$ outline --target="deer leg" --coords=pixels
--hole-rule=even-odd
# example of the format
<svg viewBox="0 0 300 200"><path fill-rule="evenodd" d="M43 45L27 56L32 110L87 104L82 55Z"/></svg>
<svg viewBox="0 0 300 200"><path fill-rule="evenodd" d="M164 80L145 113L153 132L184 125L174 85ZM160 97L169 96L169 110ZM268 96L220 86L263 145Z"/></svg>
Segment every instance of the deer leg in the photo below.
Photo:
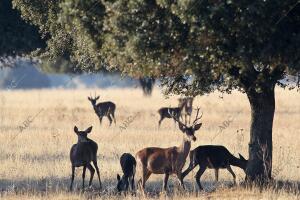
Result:
<svg viewBox="0 0 300 200"><path fill-rule="evenodd" d="M86 164L83 168L82 179L83 179L82 186L83 191L84 189L85 182L84 184L85 180L86 168L87 167Z"/></svg>
<svg viewBox="0 0 300 200"><path fill-rule="evenodd" d="M163 188L165 192L167 189L167 184L169 176L169 174L170 173L166 172L164 177Z"/></svg>
<svg viewBox="0 0 300 200"><path fill-rule="evenodd" d="M96 159L95 161L93 161L94 166L96 169L97 174L99 182L100 188L101 189L102 189L102 185L100 175L99 169L97 163Z"/></svg>
<svg viewBox="0 0 300 200"><path fill-rule="evenodd" d="M111 126L113 120L112 119L110 115L107 115L108 119L109 119L110 125Z"/></svg>
<svg viewBox="0 0 300 200"><path fill-rule="evenodd" d="M218 182L219 169L215 169L215 181Z"/></svg>
<svg viewBox="0 0 300 200"><path fill-rule="evenodd" d="M91 174L90 177L89 186L91 186L93 178L95 171L95 170L91 164L88 164L87 167L89 170Z"/></svg>
<svg viewBox="0 0 300 200"><path fill-rule="evenodd" d="M177 172L177 177L179 181L180 186L184 189L185 189L184 182L183 181L183 177L181 172L179 172L178 174Z"/></svg>
<svg viewBox="0 0 300 200"><path fill-rule="evenodd" d="M72 170L71 181L70 190L71 192L73 188L73 184L75 173L75 166L72 166Z"/></svg>
<svg viewBox="0 0 300 200"><path fill-rule="evenodd" d="M102 118L104 117L99 117L100 125L102 124Z"/></svg>
<svg viewBox="0 0 300 200"><path fill-rule="evenodd" d="M235 185L236 183L236 175L235 174L229 164L227 167L227 170L232 174L234 182Z"/></svg>
<svg viewBox="0 0 300 200"><path fill-rule="evenodd" d="M186 176L197 166L192 163L194 162L190 162L190 164L188 168L183 172L181 176L182 176L182 179L186 178L184 177Z"/></svg>
<svg viewBox="0 0 300 200"><path fill-rule="evenodd" d="M114 112L111 113L111 114L114 121L114 124L116 124L116 120L114 114Z"/></svg>
<svg viewBox="0 0 300 200"><path fill-rule="evenodd" d="M135 190L134 181L135 175L133 173L133 176L131 178L131 190L134 191Z"/></svg>
<svg viewBox="0 0 300 200"><path fill-rule="evenodd" d="M158 123L159 124L159 128L160 127L162 120L163 122L164 117L162 115Z"/></svg>
<svg viewBox="0 0 300 200"><path fill-rule="evenodd" d="M145 184L146 182L149 178L151 174L151 172L147 170L146 173L143 173L142 184L143 190L145 188Z"/></svg>
<svg viewBox="0 0 300 200"><path fill-rule="evenodd" d="M204 172L205 172L206 168L207 167L204 167L200 166L200 168L197 173L195 177L197 184L200 190L203 190L203 187L201 186L200 179Z"/></svg>

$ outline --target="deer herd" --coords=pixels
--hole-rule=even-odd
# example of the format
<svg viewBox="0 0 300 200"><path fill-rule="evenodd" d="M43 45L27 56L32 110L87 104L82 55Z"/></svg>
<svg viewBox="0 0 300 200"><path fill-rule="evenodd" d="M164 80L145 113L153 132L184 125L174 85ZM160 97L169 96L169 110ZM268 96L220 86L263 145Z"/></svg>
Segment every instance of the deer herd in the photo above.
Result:
<svg viewBox="0 0 300 200"><path fill-rule="evenodd" d="M196 119L190 124L193 107L193 97L188 97L184 98L180 98L178 107L164 107L158 110L160 117L158 125L160 126L163 119L168 118L173 119L178 126L183 135L183 139L180 145L168 148L152 147L147 147L138 151L135 156L125 152L120 158L120 163L123 173L122 177L117 173L117 185L116 190L119 192L127 192L130 188L133 192L135 189L135 176L138 171L139 179L137 183L138 188L145 194L145 185L151 174L159 174L164 175L163 184L163 190L166 191L168 180L170 175L175 175L177 178L181 187L185 189L184 183L183 179L197 166L200 166L195 176L196 182L201 191L203 188L200 182L201 177L207 168L215 170L215 177L217 182L219 169L226 169L233 175L234 184L236 184L236 176L230 165L246 170L247 161L240 153L238 158L231 154L225 146L207 145L199 146L191 151L191 142L196 140L196 132L201 128L202 124L200 121L203 115L199 108L196 109ZM89 186L91 186L94 174L96 170L101 190L102 186L99 169L97 163L97 154L98 144L86 136L92 131L92 127L80 132L75 125L74 130L78 138L77 143L72 146L70 153L70 157L72 168L70 191L73 187L75 167L83 167L82 180L82 188L84 191L84 187L86 169L90 170L90 175ZM96 114L100 121L101 126L103 116L108 118L110 125L116 122L115 115L116 105L110 101L98 103L100 96L90 97L87 98L91 103ZM188 155L190 160L189 166L183 171ZM184 117L184 124L182 121Z"/></svg>

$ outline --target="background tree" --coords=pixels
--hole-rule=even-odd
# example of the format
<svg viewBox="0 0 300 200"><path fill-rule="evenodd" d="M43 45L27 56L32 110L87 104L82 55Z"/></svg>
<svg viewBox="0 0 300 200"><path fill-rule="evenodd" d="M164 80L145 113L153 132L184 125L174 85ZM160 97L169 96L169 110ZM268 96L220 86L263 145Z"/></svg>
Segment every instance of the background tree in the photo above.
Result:
<svg viewBox="0 0 300 200"><path fill-rule="evenodd" d="M60 40L53 28L49 28L32 17L45 14L37 9L30 9L37 1L14 0L17 7L22 11L22 15L43 30L44 26L52 39L48 43L46 52L59 52L67 55L77 63L85 63L92 68L104 63L105 67L116 68L125 73L134 77L151 76L161 78L169 93L182 93L193 96L211 92L217 89L223 92L230 92L235 89L246 93L251 107L251 116L249 154L249 161L247 172L247 179L264 181L271 179L272 161L272 131L275 108L274 88L278 81L284 77L286 73L295 74L300 68L300 54L299 50L300 38L300 8L298 0L249 1L221 0L208 1L190 0L183 1L167 0L124 0L98 1L97 6L93 5L95 1L65 0L49 2L49 6L55 3L59 4L58 9L48 11L45 20L58 15L58 32L62 31L70 40ZM61 45L70 44L71 48L58 48L57 42Z"/></svg>
<svg viewBox="0 0 300 200"><path fill-rule="evenodd" d="M39 48L45 46L43 41L40 36L37 28L25 22L21 17L19 11L13 9L12 6L11 0L1 0L0 5L0 61L2 61L9 56L14 56L30 52Z"/></svg>

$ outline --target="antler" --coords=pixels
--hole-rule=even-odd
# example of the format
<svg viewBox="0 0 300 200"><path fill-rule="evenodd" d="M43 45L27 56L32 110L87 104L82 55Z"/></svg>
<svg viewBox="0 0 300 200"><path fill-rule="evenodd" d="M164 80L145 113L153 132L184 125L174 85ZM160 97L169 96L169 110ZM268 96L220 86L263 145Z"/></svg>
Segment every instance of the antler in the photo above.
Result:
<svg viewBox="0 0 300 200"><path fill-rule="evenodd" d="M201 116L199 117L198 117L200 109L200 108L197 107L196 111L197 109L197 112L196 117L193 123L193 126L195 126L197 122L197 121L201 119L203 115L203 112L201 112Z"/></svg>
<svg viewBox="0 0 300 200"><path fill-rule="evenodd" d="M168 114L177 122L179 122L177 123L186 128L187 128L187 126L179 120L180 119L175 116L174 115L174 114L170 112L170 109L168 109Z"/></svg>

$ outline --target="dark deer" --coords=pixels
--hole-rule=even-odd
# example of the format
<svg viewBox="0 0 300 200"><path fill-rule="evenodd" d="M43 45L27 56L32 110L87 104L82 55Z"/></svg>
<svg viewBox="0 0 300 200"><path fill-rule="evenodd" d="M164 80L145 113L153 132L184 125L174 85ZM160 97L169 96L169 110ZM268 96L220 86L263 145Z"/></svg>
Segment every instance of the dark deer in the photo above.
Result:
<svg viewBox="0 0 300 200"><path fill-rule="evenodd" d="M166 192L169 175L176 174L181 186L184 188L182 173L181 172L191 147L191 141L195 141L196 139L195 135L195 131L199 130L203 123L196 123L202 116L198 117L199 111L198 108L196 118L193 123L191 127L184 124L179 120L175 118L179 125L180 130L182 131L184 135L183 140L181 145L177 147L164 148L152 147L145 148L139 151L136 155L138 168L141 173L142 171L142 178L138 181L138 185L142 187L142 190L144 190L146 181L147 181L151 174L165 174L163 188Z"/></svg>
<svg viewBox="0 0 300 200"><path fill-rule="evenodd" d="M117 187L118 192L127 191L128 191L129 185L129 181L131 185L131 190L134 191L134 180L136 169L136 161L134 157L131 154L127 153L122 154L122 155L120 159L120 163L123 173L122 179L119 174L117 174L117 178L118 182Z"/></svg>
<svg viewBox="0 0 300 200"><path fill-rule="evenodd" d="M201 191L203 189L200 182L200 179L203 174L207 168L211 169L215 169L215 177L217 182L218 180L218 175L219 169L224 169L226 168L232 175L234 180L234 184L236 184L236 176L233 171L231 167L230 168L231 165L239 167L245 171L247 165L247 161L243 156L239 154L239 158L237 158L231 154L228 150L228 149L223 146L207 145L203 145L205 146L199 146L190 152L190 162L189 166L182 174L183 178L198 165L200 167L195 177L198 186Z"/></svg>
<svg viewBox="0 0 300 200"><path fill-rule="evenodd" d="M102 122L102 119L105 115L109 120L111 126L113 119L115 124L116 124L115 114L116 106L113 102L109 101L105 102L103 102L96 104L98 99L101 97L99 96L98 96L94 98L92 97L88 97L88 99L91 103L93 107L95 112L99 118L100 122L100 126Z"/></svg>
<svg viewBox="0 0 300 200"><path fill-rule="evenodd" d="M174 122L178 121L181 116L181 113L185 105L185 102L181 102L183 103L178 105L180 106L176 107L171 107L173 108L168 107L164 107L159 109L158 112L160 116L159 125L160 128L161 122L162 122L164 118L173 118Z"/></svg>
<svg viewBox="0 0 300 200"><path fill-rule="evenodd" d="M187 117L189 121L188 123L190 123L193 107L193 102L194 98L192 97L183 97L185 98L180 98L178 99L179 103L179 108L182 104L183 106L183 108L181 112L181 117L182 119L184 115L185 123L187 123Z"/></svg>
<svg viewBox="0 0 300 200"><path fill-rule="evenodd" d="M88 168L91 174L89 184L89 186L91 186L95 170L91 164L92 161L97 173L101 190L101 186L102 187L99 170L97 163L97 153L98 147L97 143L87 137L88 134L92 131L92 127L90 127L84 131L79 131L77 127L75 126L73 131L77 134L78 138L78 142L72 146L70 153L70 158L72 166L72 172L70 189L72 192L74 178L75 168L76 167L83 167L83 171L82 178L83 180L82 185L82 189L84 189L85 179L86 168Z"/></svg>

